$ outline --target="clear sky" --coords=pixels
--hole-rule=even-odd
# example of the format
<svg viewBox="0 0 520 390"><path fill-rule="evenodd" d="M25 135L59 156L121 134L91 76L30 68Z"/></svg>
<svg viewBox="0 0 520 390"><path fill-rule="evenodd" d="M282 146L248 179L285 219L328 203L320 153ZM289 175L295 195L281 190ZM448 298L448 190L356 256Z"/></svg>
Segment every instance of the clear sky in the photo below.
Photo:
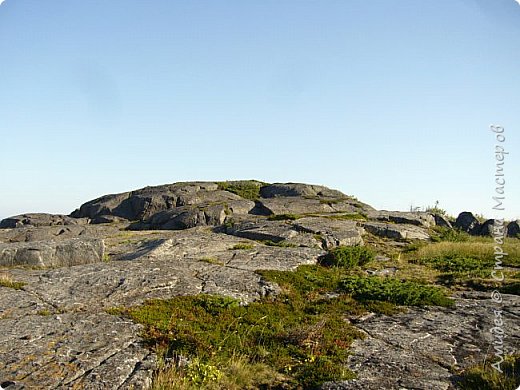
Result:
<svg viewBox="0 0 520 390"><path fill-rule="evenodd" d="M506 127L506 207L509 218L520 218L520 5L514 0L248 0L152 0L7 0L0 3L0 218L24 212L68 213L87 200L103 195L158 184L192 180L258 179L269 182L304 182L328 185L384 210L431 206L436 200L452 214L468 210L492 216L494 181L494 138L488 127L493 123Z"/></svg>

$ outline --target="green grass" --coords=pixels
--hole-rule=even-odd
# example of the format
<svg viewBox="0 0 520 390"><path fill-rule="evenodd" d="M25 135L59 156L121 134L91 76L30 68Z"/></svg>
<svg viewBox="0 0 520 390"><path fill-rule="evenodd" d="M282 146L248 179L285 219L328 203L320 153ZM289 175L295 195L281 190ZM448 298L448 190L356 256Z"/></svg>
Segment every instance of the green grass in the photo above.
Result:
<svg viewBox="0 0 520 390"><path fill-rule="evenodd" d="M461 231L457 229L452 229L445 227L436 226L432 228L432 232L431 237L434 242L446 241L451 242L464 242L468 241L471 237L468 233Z"/></svg>
<svg viewBox="0 0 520 390"><path fill-rule="evenodd" d="M13 289L17 290L21 290L22 288L26 283L22 282L13 281L9 276L3 275L4 276L0 276L0 287L12 288Z"/></svg>
<svg viewBox="0 0 520 390"><path fill-rule="evenodd" d="M239 244L235 244L230 250L249 250L254 248L254 245L249 243L237 243Z"/></svg>
<svg viewBox="0 0 520 390"><path fill-rule="evenodd" d="M215 258L209 257L205 257L203 258L202 258L198 261L204 262L210 264L222 266L225 264L219 260Z"/></svg>
<svg viewBox="0 0 520 390"><path fill-rule="evenodd" d="M374 252L370 248L362 246L341 246L334 248L326 255L320 259L320 264L327 266L345 267L350 268L361 265L363 265L374 259Z"/></svg>
<svg viewBox="0 0 520 390"><path fill-rule="evenodd" d="M397 279L371 276L373 277L348 276L341 281L341 288L346 292L351 294L356 300L371 300L384 301L400 305L411 306L425 306L430 305L445 306L449 306L453 305L453 301L446 296L446 291L439 287L420 283L412 281L402 281Z"/></svg>
<svg viewBox="0 0 520 390"><path fill-rule="evenodd" d="M347 214L335 214L325 215L325 219L326 218L333 220L345 220L362 221L366 221L368 218L365 214L361 213L351 213Z"/></svg>
<svg viewBox="0 0 520 390"><path fill-rule="evenodd" d="M218 182L218 189L228 191L240 196L243 198L251 200L257 200L260 196L260 188L267 183L264 183L252 180L247 181L232 181Z"/></svg>
<svg viewBox="0 0 520 390"><path fill-rule="evenodd" d="M501 365L502 373L496 370L491 366L491 362L486 362L488 364L472 367L464 371L461 375L461 380L458 384L457 387L462 390L516 390L520 385L520 355L509 355L505 357L504 361Z"/></svg>
<svg viewBox="0 0 520 390"><path fill-rule="evenodd" d="M271 215L266 219L273 221L295 220L305 217L305 215L297 214L273 214L275 215Z"/></svg>
<svg viewBox="0 0 520 390"><path fill-rule="evenodd" d="M454 254L446 254L448 255L430 258L424 258L414 261L415 263L429 266L446 274L450 274L459 278L463 277L467 278L478 277L489 277L492 269L494 265L494 261L486 259L481 260L473 257L466 257Z"/></svg>

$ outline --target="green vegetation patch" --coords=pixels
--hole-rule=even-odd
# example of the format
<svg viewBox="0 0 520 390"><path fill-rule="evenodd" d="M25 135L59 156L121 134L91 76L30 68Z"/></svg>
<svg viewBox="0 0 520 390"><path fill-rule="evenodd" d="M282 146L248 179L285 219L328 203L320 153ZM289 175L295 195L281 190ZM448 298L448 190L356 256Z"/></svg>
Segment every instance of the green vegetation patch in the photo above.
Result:
<svg viewBox="0 0 520 390"><path fill-rule="evenodd" d="M357 266L363 265L374 259L375 255L373 251L370 248L362 246L340 246L335 248L334 248L326 255L320 259L320 264L327 266L331 266L351 268Z"/></svg>
<svg viewBox="0 0 520 390"><path fill-rule="evenodd" d="M260 196L260 188L267 183L264 183L252 180L247 181L233 181L217 182L218 189L228 191L240 196L240 197L251 200L257 200Z"/></svg>
<svg viewBox="0 0 520 390"><path fill-rule="evenodd" d="M239 244L235 244L230 250L249 250L254 248L254 245L249 243L237 243Z"/></svg>
<svg viewBox="0 0 520 390"><path fill-rule="evenodd" d="M275 215L271 215L266 219L273 221L279 221L292 220L296 220L305 217L305 215L297 214L273 214Z"/></svg>
<svg viewBox="0 0 520 390"><path fill-rule="evenodd" d="M454 254L416 260L415 263L429 266L446 274L450 274L455 277L489 277L494 264L493 260L485 259L479 259L472 257L459 256Z"/></svg>
<svg viewBox="0 0 520 390"><path fill-rule="evenodd" d="M11 288L17 290L21 290L22 288L26 283L22 282L19 282L11 280L10 278L6 276L2 276L1 278L0 276L0 287L4 287Z"/></svg>
<svg viewBox="0 0 520 390"><path fill-rule="evenodd" d="M428 305L447 306L452 306L454 301L446 296L446 291L439 287L424 284L413 281L402 281L394 278L376 277L348 276L341 281L341 288L346 292L350 293L356 300L372 300L385 301L400 305L411 306L424 306Z"/></svg>
<svg viewBox="0 0 520 390"><path fill-rule="evenodd" d="M468 369L461 374L461 379L457 387L462 390L472 390L476 389L483 390L516 390L520 385L520 355L508 355L501 364L500 367L503 372L501 373L491 366L493 361L488 362L484 365L479 365Z"/></svg>
<svg viewBox="0 0 520 390"><path fill-rule="evenodd" d="M144 325L143 339L163 357L186 356L192 362L182 369L174 365L158 371L155 384L157 388L204 389L285 388L318 389L323 382L349 379L355 377L345 366L349 347L354 339L364 337L363 333L349 323L348 318L362 315L369 311L391 315L401 310L395 305L437 305L448 306L453 303L445 295L445 290L433 286L384 278L356 276L356 267L373 259L373 253L364 247L339 247L329 253L331 266L315 265L303 265L294 271L261 270L257 272L266 280L277 283L282 290L278 296L244 305L232 298L212 295L179 296L166 300L151 300L133 308L114 308L107 311L112 314L126 316Z"/></svg>
<svg viewBox="0 0 520 390"><path fill-rule="evenodd" d="M453 228L444 227L438 226L432 227L432 232L431 237L434 242L446 241L451 242L465 242L469 240L471 236L467 233L457 229Z"/></svg>
<svg viewBox="0 0 520 390"><path fill-rule="evenodd" d="M284 299L241 306L237 300L219 296L201 295L197 296L177 297L167 300L152 300L139 307L127 309L113 309L111 314L123 314L145 325L144 339L152 346L169 353L175 353L195 358L199 369L211 367L211 379L199 372L184 378L193 385L203 385L206 381L217 382L223 379L226 368L237 355L246 356L248 365L263 364L282 375L284 384L290 386L300 385L308 389L317 388L324 381L348 379L354 375L343 367L348 354L347 348L354 338L362 337L361 333L343 319L345 311L357 306L351 299L345 296L341 299L322 299L319 311L310 308L311 302L305 303L303 297L295 302ZM259 387L273 384L268 383L250 383L247 385Z"/></svg>

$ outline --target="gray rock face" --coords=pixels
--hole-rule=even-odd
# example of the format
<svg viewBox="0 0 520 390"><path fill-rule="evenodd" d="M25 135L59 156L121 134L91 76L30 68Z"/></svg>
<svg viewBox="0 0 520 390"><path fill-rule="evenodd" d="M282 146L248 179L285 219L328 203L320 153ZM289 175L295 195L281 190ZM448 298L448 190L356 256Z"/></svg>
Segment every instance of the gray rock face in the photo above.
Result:
<svg viewBox="0 0 520 390"><path fill-rule="evenodd" d="M11 217L5 219L0 222L0 229L11 228L17 228L27 226L39 227L42 226L69 225L79 225L88 223L88 220L84 219L77 219L67 216L42 213L30 213Z"/></svg>
<svg viewBox="0 0 520 390"><path fill-rule="evenodd" d="M295 183L275 183L270 185L264 186L260 189L260 194L262 198L287 197L313 197L336 198L346 197L347 196L339 191L330 189L324 186Z"/></svg>
<svg viewBox="0 0 520 390"><path fill-rule="evenodd" d="M367 334L366 340L358 340L354 342L352 355L348 365L359 376L356 380L324 385L323 389L377 390L382 389L394 390L405 389L429 390L434 389L453 389L457 378L450 371L451 367L464 368L481 362L492 346L492 336L490 330L493 326L494 315L490 315L497 305L489 298L489 294L467 292L457 298L455 307L450 309L433 307L427 309L415 308L408 309L407 313L394 316L375 315L356 325ZM508 323L508 344L514 347L520 346L520 297L513 295L504 295L504 316L511 319Z"/></svg>
<svg viewBox="0 0 520 390"><path fill-rule="evenodd" d="M104 253L104 244L103 240L95 239L72 239L58 242L46 241L40 241L24 243L0 244L0 266L7 266L9 267L19 265L37 267L58 267L94 263L102 261Z"/></svg>
<svg viewBox="0 0 520 390"><path fill-rule="evenodd" d="M407 224L425 227L428 228L435 225L435 219L432 214L424 212L409 212L387 211L373 211L368 213L369 220L372 220L384 222L390 222L398 224Z"/></svg>
<svg viewBox="0 0 520 390"><path fill-rule="evenodd" d="M437 214L435 214L434 217L435 221L435 225L442 227L448 228L452 229L452 225L448 218L447 218L444 216Z"/></svg>
<svg viewBox="0 0 520 390"><path fill-rule="evenodd" d="M342 200L334 202L328 202L324 200L299 198L295 197L277 197L270 199L262 199L257 202L258 206L265 210L267 215L273 214L277 215L284 214L305 214L328 213L342 212L353 213L365 211L357 202L346 200Z"/></svg>
<svg viewBox="0 0 520 390"><path fill-rule="evenodd" d="M176 295L207 293L225 295L249 302L278 292L278 287L267 282L254 271L258 269L290 270L302 264L313 264L325 251L314 248L289 248L271 247L251 241L251 250L233 250L233 246L245 240L230 235L209 232L205 227L179 231L147 232L122 232L117 245L113 243L110 249L113 261L47 270L13 269L3 271L13 280L27 283L21 291L0 287L0 381L13 381L18 388L88 388L103 389L126 388L145 389L149 384L155 364L155 358L143 344L139 336L141 328L127 320L106 314L105 309L118 306L132 306L154 298L169 298ZM98 224L98 228L113 232L113 227ZM127 244L129 233L136 235L136 239Z"/></svg>
<svg viewBox="0 0 520 390"><path fill-rule="evenodd" d="M487 220L482 224L480 228L479 235L484 236L492 236L493 234L493 228L495 221L494 219L490 219L488 220Z"/></svg>
<svg viewBox="0 0 520 390"><path fill-rule="evenodd" d="M415 225L404 225L376 222L367 222L363 224L365 230L377 236L397 240L427 240L431 238L427 230Z"/></svg>
<svg viewBox="0 0 520 390"><path fill-rule="evenodd" d="M360 227L358 227L356 221L341 220L337 220L326 218L303 218L295 221L293 225L296 230L312 234L316 236L321 240L323 248L327 249L331 249L337 246L348 246L363 245L364 243L362 237L364 230Z"/></svg>
<svg viewBox="0 0 520 390"><path fill-rule="evenodd" d="M470 212L461 212L455 222L455 227L460 229L470 234L479 234L481 228L480 223L476 217Z"/></svg>
<svg viewBox="0 0 520 390"><path fill-rule="evenodd" d="M215 192L218 188L217 183L205 182L194 182L190 183L178 183L144 188L139 190L112 195L108 195L95 199L84 204L70 215L75 218L82 217L93 218L104 215L112 215L124 218L130 220L139 220L148 218L158 212L176 207L196 204L200 202L202 198L207 197L209 193Z"/></svg>
<svg viewBox="0 0 520 390"><path fill-rule="evenodd" d="M513 221L508 224L507 229L507 236L510 237L518 237L520 234L520 221L516 220L518 221Z"/></svg>

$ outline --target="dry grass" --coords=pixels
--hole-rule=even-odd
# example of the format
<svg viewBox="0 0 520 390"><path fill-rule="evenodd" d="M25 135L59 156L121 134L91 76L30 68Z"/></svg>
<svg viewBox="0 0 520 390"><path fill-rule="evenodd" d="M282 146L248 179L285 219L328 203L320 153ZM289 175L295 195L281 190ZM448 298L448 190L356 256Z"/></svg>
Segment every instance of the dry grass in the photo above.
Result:
<svg viewBox="0 0 520 390"><path fill-rule="evenodd" d="M7 274L3 273L1 274L0 275L0 286L3 287L12 288L18 290L19 290L26 284L22 282L13 281L11 277Z"/></svg>
<svg viewBox="0 0 520 390"><path fill-rule="evenodd" d="M213 371L218 374L218 379L208 380L203 376L211 370L207 370L208 365L200 364L196 361L192 363L196 368L192 369L188 366L181 369L175 366L164 367L156 372L153 378L152 390L213 390L224 389L229 390L252 389L257 389L261 385L266 386L279 384L284 382L286 378L265 364L257 363L250 363L246 357L240 356L235 356L224 362L219 368L213 367Z"/></svg>
<svg viewBox="0 0 520 390"><path fill-rule="evenodd" d="M449 242L447 241L434 243L420 247L416 250L407 254L406 257L411 260L414 259L427 259L453 257L452 256L473 258L483 260L494 260L494 244L491 238L476 238L469 241L463 242ZM508 239L503 246L503 250L509 255L503 258L504 264L516 266L520 266L520 241L515 239Z"/></svg>

